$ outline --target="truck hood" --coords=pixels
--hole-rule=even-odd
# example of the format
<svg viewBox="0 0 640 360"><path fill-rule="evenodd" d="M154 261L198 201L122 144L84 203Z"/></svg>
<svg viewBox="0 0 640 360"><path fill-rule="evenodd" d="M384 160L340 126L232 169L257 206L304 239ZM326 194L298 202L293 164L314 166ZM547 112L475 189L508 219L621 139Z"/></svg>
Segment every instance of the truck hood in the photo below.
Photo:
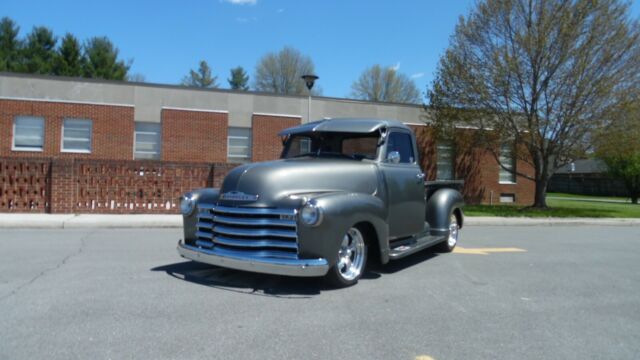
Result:
<svg viewBox="0 0 640 360"><path fill-rule="evenodd" d="M227 199L221 198L219 203L230 206L277 207L294 207L299 205L302 198L329 192L355 192L373 194L377 189L377 177L376 164L347 159L309 158L296 158L249 164L235 168L225 177L221 190L221 194L232 193L239 196L231 196ZM256 194L257 199L251 197Z"/></svg>

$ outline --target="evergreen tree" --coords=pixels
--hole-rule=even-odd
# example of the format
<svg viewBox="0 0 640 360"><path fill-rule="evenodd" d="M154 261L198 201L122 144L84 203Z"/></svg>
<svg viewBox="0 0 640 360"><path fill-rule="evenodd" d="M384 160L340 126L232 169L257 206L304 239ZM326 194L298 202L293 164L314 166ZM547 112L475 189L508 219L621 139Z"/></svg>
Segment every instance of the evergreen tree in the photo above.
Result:
<svg viewBox="0 0 640 360"><path fill-rule="evenodd" d="M182 81L182 85L186 86L206 88L218 88L217 80L217 76L212 76L211 68L205 60L201 60L199 64L198 70L190 70L189 74L184 77Z"/></svg>
<svg viewBox="0 0 640 360"><path fill-rule="evenodd" d="M227 79L231 89L245 91L249 90L248 81L249 81L249 77L244 69L240 66L237 67L230 70L230 74L231 78Z"/></svg>
<svg viewBox="0 0 640 360"><path fill-rule="evenodd" d="M84 46L84 65L83 73L85 77L94 78L98 78L114 80L125 80L131 64L118 59L118 50L107 37L95 37L88 40Z"/></svg>
<svg viewBox="0 0 640 360"><path fill-rule="evenodd" d="M18 38L19 28L11 18L3 17L0 21L0 71L17 71L20 64L20 55L22 44Z"/></svg>
<svg viewBox="0 0 640 360"><path fill-rule="evenodd" d="M56 55L55 48L57 40L50 29L42 26L34 27L31 33L27 35L26 44L22 51L24 62L20 69L23 72L39 74L51 74L53 71L53 63Z"/></svg>
<svg viewBox="0 0 640 360"><path fill-rule="evenodd" d="M72 34L67 33L63 39L56 54L53 69L53 73L56 75L79 77L83 75L83 60L80 43Z"/></svg>

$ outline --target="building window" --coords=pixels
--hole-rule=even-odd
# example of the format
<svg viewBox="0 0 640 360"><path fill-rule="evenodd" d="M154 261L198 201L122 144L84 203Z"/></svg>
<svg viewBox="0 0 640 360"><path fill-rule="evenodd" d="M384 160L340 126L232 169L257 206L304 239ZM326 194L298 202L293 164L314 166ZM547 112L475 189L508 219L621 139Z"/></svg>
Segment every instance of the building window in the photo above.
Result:
<svg viewBox="0 0 640 360"><path fill-rule="evenodd" d="M134 142L134 159L148 159L159 160L161 153L161 123L137 122L135 123Z"/></svg>
<svg viewBox="0 0 640 360"><path fill-rule="evenodd" d="M12 150L19 151L42 151L44 142L44 118L40 117L23 116L19 116L14 119L13 138L13 143Z"/></svg>
<svg viewBox="0 0 640 360"><path fill-rule="evenodd" d="M454 147L452 142L449 141L445 142L437 142L437 169L436 180L452 180L454 177Z"/></svg>
<svg viewBox="0 0 640 360"><path fill-rule="evenodd" d="M506 143L501 146L499 159L502 166L500 166L499 179L499 183L510 184L516 183L515 166L515 160L513 144Z"/></svg>
<svg viewBox="0 0 640 360"><path fill-rule="evenodd" d="M515 194L509 193L502 193L504 194L500 194L500 203L515 203Z"/></svg>
<svg viewBox="0 0 640 360"><path fill-rule="evenodd" d="M228 130L228 139L227 150L228 162L233 163L243 163L250 162L251 158L251 128L238 128L230 127Z"/></svg>
<svg viewBox="0 0 640 360"><path fill-rule="evenodd" d="M92 121L85 119L64 119L62 131L62 146L61 151L63 152L86 153L91 153L92 125Z"/></svg>

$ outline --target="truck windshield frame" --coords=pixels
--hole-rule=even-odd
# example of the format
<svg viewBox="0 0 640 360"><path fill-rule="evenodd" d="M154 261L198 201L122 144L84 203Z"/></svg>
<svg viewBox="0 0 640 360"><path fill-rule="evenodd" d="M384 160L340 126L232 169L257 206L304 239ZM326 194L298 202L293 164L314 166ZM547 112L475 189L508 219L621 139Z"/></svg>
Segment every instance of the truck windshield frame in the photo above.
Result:
<svg viewBox="0 0 640 360"><path fill-rule="evenodd" d="M306 157L328 157L349 159L358 161L365 160L374 161L378 160L382 147L381 136L379 132L365 133L317 132L295 134L286 138L281 158L286 159Z"/></svg>

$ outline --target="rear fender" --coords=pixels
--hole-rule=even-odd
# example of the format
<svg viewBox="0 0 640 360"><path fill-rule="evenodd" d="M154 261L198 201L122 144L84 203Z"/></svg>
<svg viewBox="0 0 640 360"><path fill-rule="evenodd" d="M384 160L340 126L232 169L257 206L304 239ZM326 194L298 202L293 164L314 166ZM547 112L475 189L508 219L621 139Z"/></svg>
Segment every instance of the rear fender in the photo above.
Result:
<svg viewBox="0 0 640 360"><path fill-rule="evenodd" d="M445 188L436 191L427 202L426 209L426 219L430 227L431 235L440 236L448 236L449 233L450 217L455 211L461 228L463 223L463 217L462 208L464 205L464 201L462 196L459 191L453 189Z"/></svg>

